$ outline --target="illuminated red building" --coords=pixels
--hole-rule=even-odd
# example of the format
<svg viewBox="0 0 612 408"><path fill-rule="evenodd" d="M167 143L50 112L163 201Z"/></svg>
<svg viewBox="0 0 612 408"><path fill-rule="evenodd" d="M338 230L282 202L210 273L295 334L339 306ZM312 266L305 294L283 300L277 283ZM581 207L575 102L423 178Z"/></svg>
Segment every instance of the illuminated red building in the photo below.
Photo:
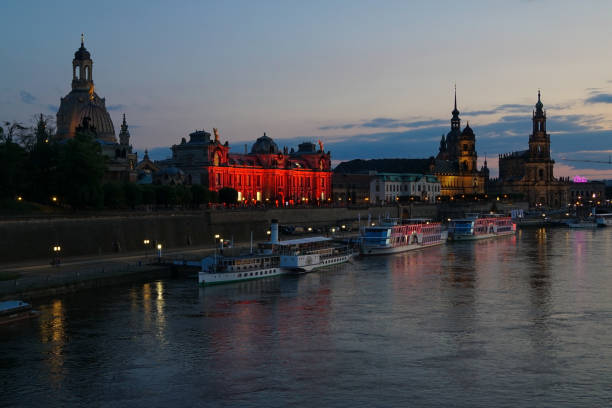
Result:
<svg viewBox="0 0 612 408"><path fill-rule="evenodd" d="M296 151L285 148L281 151L273 140L265 134L254 143L249 154L230 153L228 142L220 143L218 131L214 128L214 139L211 139L211 134L202 130L191 133L188 143L183 137L181 144L172 146L172 158L158 163L164 167L175 167L185 172L185 183L206 185L210 190L217 191L224 187L237 189L239 201L273 202L294 204L299 203L327 201L331 198L331 169L330 152L324 152L322 142L317 146L310 142L301 143Z"/></svg>

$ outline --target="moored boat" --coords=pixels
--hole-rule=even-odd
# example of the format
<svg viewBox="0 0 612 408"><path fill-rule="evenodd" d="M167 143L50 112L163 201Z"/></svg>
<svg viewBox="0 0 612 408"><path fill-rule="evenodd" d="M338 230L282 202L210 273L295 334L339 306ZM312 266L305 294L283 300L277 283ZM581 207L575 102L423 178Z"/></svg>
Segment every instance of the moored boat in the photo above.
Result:
<svg viewBox="0 0 612 408"><path fill-rule="evenodd" d="M276 276L289 273L304 273L319 268L346 262L352 257L352 251L349 247L335 244L330 238L322 237L312 237L283 241L278 240L278 224L274 219L271 226L270 241L260 244L257 252L233 256L218 254L204 258L201 262L201 269L198 275L198 283L203 286L257 279Z"/></svg>
<svg viewBox="0 0 612 408"><path fill-rule="evenodd" d="M437 222L432 222L427 219L409 219L400 221L395 219L385 220L380 226L365 227L361 234L360 253L365 256L390 254L419 249L442 244L446 242L446 232L442 231L441 224Z"/></svg>
<svg viewBox="0 0 612 408"><path fill-rule="evenodd" d="M474 214L467 214L466 218L453 220L449 223L448 230L448 239L453 241L466 240L475 240L507 235L511 235L516 233L516 224L512 221L511 217L493 214L482 215Z"/></svg>
<svg viewBox="0 0 612 408"><path fill-rule="evenodd" d="M32 306L28 303L21 301L11 300L13 301L6 301L0 302L0 325L7 324L26 319L37 317L40 313L32 309Z"/></svg>
<svg viewBox="0 0 612 408"><path fill-rule="evenodd" d="M605 214L595 214L595 221L597 225L601 227L605 227L607 226L612 227L612 213L607 213Z"/></svg>
<svg viewBox="0 0 612 408"><path fill-rule="evenodd" d="M315 269L342 263L349 261L354 254L348 245L344 246L337 245L329 238L318 236L286 241L282 241L278 243L278 249L280 256L280 266L289 273L300 273L309 272Z"/></svg>

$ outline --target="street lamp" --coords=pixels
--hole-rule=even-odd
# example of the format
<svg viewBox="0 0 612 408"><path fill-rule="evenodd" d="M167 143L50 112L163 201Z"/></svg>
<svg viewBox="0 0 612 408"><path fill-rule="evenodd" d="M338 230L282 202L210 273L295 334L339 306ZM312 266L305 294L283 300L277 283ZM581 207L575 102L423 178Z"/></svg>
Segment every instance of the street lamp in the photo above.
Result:
<svg viewBox="0 0 612 408"><path fill-rule="evenodd" d="M60 258L61 246L59 245L55 245L54 247L53 245L54 258L52 262L52 265L59 266L60 262Z"/></svg>
<svg viewBox="0 0 612 408"><path fill-rule="evenodd" d="M160 243L157 244L158 256L160 262L161 262L162 252L162 244Z"/></svg>
<svg viewBox="0 0 612 408"><path fill-rule="evenodd" d="M148 249L149 243L150 245L150 241L149 239L145 239L144 238L143 243L145 246L145 258L147 257Z"/></svg>

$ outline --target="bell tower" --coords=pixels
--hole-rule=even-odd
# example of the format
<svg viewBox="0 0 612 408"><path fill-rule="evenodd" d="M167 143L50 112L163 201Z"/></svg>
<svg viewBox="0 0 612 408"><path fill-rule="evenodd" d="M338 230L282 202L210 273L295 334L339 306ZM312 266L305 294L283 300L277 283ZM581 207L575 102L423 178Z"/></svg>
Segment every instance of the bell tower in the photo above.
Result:
<svg viewBox="0 0 612 408"><path fill-rule="evenodd" d="M538 100L535 106L536 109L533 112L532 120L533 124L533 129L529 139L529 146L530 156L533 158L546 159L550 159L550 137L546 132L546 113L543 109L543 104L541 101L541 95L538 89Z"/></svg>
<svg viewBox="0 0 612 408"><path fill-rule="evenodd" d="M119 134L120 144L124 146L128 146L129 144L130 134L128 129L128 125L127 125L125 113L123 115L123 119L120 130L121 129Z"/></svg>
<svg viewBox="0 0 612 408"><path fill-rule="evenodd" d="M546 133L546 112L543 108L540 91L538 89L538 100L535 106L532 117L533 128L532 133L529 137L529 150L528 159L526 165L526 178L533 182L548 182L554 180L553 173L553 168L554 162L551 158L550 153L550 135Z"/></svg>
<svg viewBox="0 0 612 408"><path fill-rule="evenodd" d="M84 46L84 37L81 33L81 47L75 52L75 56L72 63L73 69L72 90L81 90L88 91L93 88L92 68L93 64L90 53Z"/></svg>

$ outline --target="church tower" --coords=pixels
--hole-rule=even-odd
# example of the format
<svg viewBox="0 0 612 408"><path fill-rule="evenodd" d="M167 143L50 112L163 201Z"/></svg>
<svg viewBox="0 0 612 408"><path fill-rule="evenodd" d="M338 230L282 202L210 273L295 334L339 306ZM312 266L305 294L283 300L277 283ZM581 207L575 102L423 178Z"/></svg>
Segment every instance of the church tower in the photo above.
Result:
<svg viewBox="0 0 612 408"><path fill-rule="evenodd" d="M123 120L120 129L119 137L120 145L125 146L129 146L130 133L129 132L125 114L124 112L123 116Z"/></svg>
<svg viewBox="0 0 612 408"><path fill-rule="evenodd" d="M458 159L459 163L459 171L470 173L477 171L477 155L475 147L475 135L468 122L461 133L458 141L459 155Z"/></svg>
<svg viewBox="0 0 612 408"><path fill-rule="evenodd" d="M546 113L543 109L540 92L538 89L538 100L535 106L532 117L533 128L532 133L529 137L529 149L528 158L526 166L526 177L532 181L553 181L553 168L554 162L550 156L550 135L546 133Z"/></svg>
<svg viewBox="0 0 612 408"><path fill-rule="evenodd" d="M451 124L451 128L450 132L446 136L446 154L440 156L439 158L443 158L449 160L458 160L460 152L459 145L459 139L461 135L461 121L459 115L460 113L457 107L457 98L456 87L455 85L454 94L454 108L452 112Z"/></svg>
<svg viewBox="0 0 612 408"><path fill-rule="evenodd" d="M90 53L84 46L84 37L81 33L81 47L75 52L75 56L72 62L73 68L72 90L78 90L90 92L88 91L93 88L93 83L92 72L93 62Z"/></svg>

